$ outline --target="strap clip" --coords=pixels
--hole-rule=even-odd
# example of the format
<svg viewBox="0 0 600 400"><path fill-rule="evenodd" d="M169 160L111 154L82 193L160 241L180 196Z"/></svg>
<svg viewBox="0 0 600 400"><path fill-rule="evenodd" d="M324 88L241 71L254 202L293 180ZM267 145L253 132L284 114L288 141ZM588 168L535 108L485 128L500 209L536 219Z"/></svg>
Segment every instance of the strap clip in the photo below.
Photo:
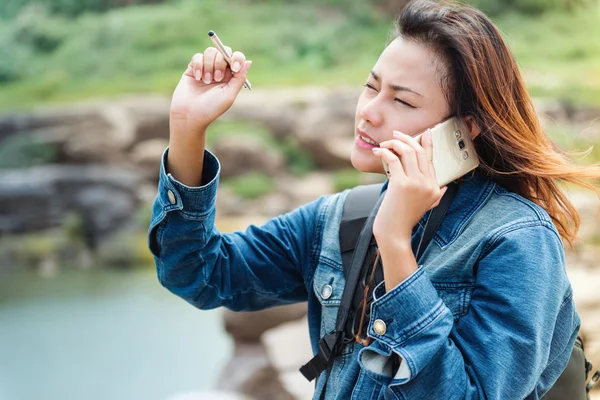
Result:
<svg viewBox="0 0 600 400"><path fill-rule="evenodd" d="M300 371L305 378L309 381L311 381L317 377L326 369L331 357L334 353L334 348L337 340L337 332L332 331L319 340L319 352L308 362L300 368Z"/></svg>
<svg viewBox="0 0 600 400"><path fill-rule="evenodd" d="M597 370L590 380L586 387L586 392L588 392L597 384L600 379L600 369L598 370Z"/></svg>

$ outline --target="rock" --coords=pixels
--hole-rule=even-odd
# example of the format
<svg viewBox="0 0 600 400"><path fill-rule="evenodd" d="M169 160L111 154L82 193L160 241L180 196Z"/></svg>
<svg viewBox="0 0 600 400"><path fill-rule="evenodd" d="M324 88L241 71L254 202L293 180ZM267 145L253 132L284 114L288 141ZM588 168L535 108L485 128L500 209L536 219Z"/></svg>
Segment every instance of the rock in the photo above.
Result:
<svg viewBox="0 0 600 400"><path fill-rule="evenodd" d="M85 124L95 124L100 122L84 107L71 105L67 107L49 107L31 112L18 113L13 113L5 115L0 115L0 141L7 137L20 132L43 130L55 128L67 129L71 132L81 131Z"/></svg>
<svg viewBox="0 0 600 400"><path fill-rule="evenodd" d="M232 336L235 342L234 355L231 360L223 370L217 385L218 388L242 393L256 399L291 400L299 399L287 390L287 386L292 387L289 383L284 387L281 380L282 376L272 358L268 358L264 342L261 342L261 337L267 331L286 322L300 319L306 315L306 302L292 305L276 307L255 312L234 312L226 310L223 313L226 331ZM289 351L296 348L297 342L293 346L289 346L285 349L278 348L278 351L284 351L277 360L281 366L281 360L289 359ZM274 337L272 332L266 343L272 343ZM279 335L276 340L280 344L282 339ZM304 332L308 337L308 327ZM307 386L313 386L308 381Z"/></svg>
<svg viewBox="0 0 600 400"><path fill-rule="evenodd" d="M79 127L76 132L69 137L63 148L63 153L70 162L79 163L107 163L122 162L126 160L125 151L135 143L135 124L129 113L124 108L117 105L103 106L91 114L94 118L95 123L87 123Z"/></svg>
<svg viewBox="0 0 600 400"><path fill-rule="evenodd" d="M263 215L266 217L274 217L285 213L291 211L292 207L292 203L290 197L284 193L278 191L268 194L259 200L254 202L253 208L257 214Z"/></svg>
<svg viewBox="0 0 600 400"><path fill-rule="evenodd" d="M267 217L260 215L245 215L241 217L221 217L217 216L215 224L221 232L228 232L243 231L247 229L250 225L254 225L258 226L262 225L268 221Z"/></svg>
<svg viewBox="0 0 600 400"><path fill-rule="evenodd" d="M571 283L573 288L573 293L576 307L581 319L581 325L580 334L584 339L585 353L588 360L592 361L595 367L594 371L600 367L600 314L597 312L600 307L600 268L592 269L570 265L567 271Z"/></svg>
<svg viewBox="0 0 600 400"><path fill-rule="evenodd" d="M214 153L219 159L221 163L221 177L226 178L233 177L242 175L251 171L255 171L266 174L270 176L276 176L282 172L285 168L285 162L283 157L276 149L270 148L260 140L247 135L239 135L231 134L219 139L212 149Z"/></svg>
<svg viewBox="0 0 600 400"><path fill-rule="evenodd" d="M313 103L323 96L328 91L321 89L306 87L301 88L285 89L253 90L254 91L244 93L236 98L234 105L221 117L225 120L236 120L251 121L262 124L268 128L276 138L281 139L294 134L295 127L303 116L306 109Z"/></svg>
<svg viewBox="0 0 600 400"><path fill-rule="evenodd" d="M235 342L234 355L227 365L223 369L216 385L217 389L240 393L252 399L295 400L284 388L279 380L277 371L271 366L267 358L265 348L260 342L251 343Z"/></svg>
<svg viewBox="0 0 600 400"><path fill-rule="evenodd" d="M307 311L307 307L306 303L298 303L298 304L276 307L254 312L236 312L225 310L224 315L225 330L231 335L236 342L258 342L262 334L267 330L288 321L296 320L305 315Z"/></svg>
<svg viewBox="0 0 600 400"><path fill-rule="evenodd" d="M334 193L333 183L330 174L322 172L314 172L302 177L296 178L287 178L278 180L278 192L283 193L289 197L291 204L287 211L312 201L323 195Z"/></svg>
<svg viewBox="0 0 600 400"><path fill-rule="evenodd" d="M598 236L598 224L600 221L600 199L593 191L576 188L568 191L567 194L569 198L579 213L581 222L580 229L577 235L585 242L587 238Z"/></svg>
<svg viewBox="0 0 600 400"><path fill-rule="evenodd" d="M181 393L170 396L165 400L254 400L247 396L237 393L233 392L221 391L206 391L204 392L197 392Z"/></svg>
<svg viewBox="0 0 600 400"><path fill-rule="evenodd" d="M70 212L76 212L83 218L85 233L88 241L93 242L101 236L117 230L131 220L135 208L139 202L135 190L141 179L140 174L134 170L117 166L109 167L93 165L74 166L48 165L32 168L3 171L0 180L0 233L17 233L34 231L57 227Z"/></svg>
<svg viewBox="0 0 600 400"><path fill-rule="evenodd" d="M157 96L147 96L142 98L137 97L117 99L110 102L102 101L81 102L76 106L70 105L66 107L50 107L26 113L0 116L0 141L4 138L22 132L38 132L40 136L52 135L55 143L59 145L63 162L80 163L109 163L127 161L127 153L136 142L158 138L167 139L169 134L169 99Z"/></svg>
<svg viewBox="0 0 600 400"><path fill-rule="evenodd" d="M135 125L135 143L152 139L168 139L169 135L169 122L170 98L156 95L146 95L142 98L135 96L123 99L118 103L128 111Z"/></svg>
<svg viewBox="0 0 600 400"><path fill-rule="evenodd" d="M216 210L218 218L222 219L224 217L232 217L236 216L239 217L250 214L248 211L248 202L235 194L231 188L223 185L219 185L216 200Z"/></svg>
<svg viewBox="0 0 600 400"><path fill-rule="evenodd" d="M158 180L158 176L160 168L161 158L163 153L169 144L168 139L156 138L158 139L151 139L140 142L135 145L134 146L131 151L131 160L145 172L147 173L149 179L153 179Z"/></svg>
<svg viewBox="0 0 600 400"><path fill-rule="evenodd" d="M355 108L360 91L355 88L322 89L310 88L302 88L291 90L280 90L254 91L239 97L234 105L225 115L224 119L252 121L261 123L267 127L277 139L282 140L292 135L298 140L300 147L311 154L320 168L329 169L348 167L350 150L353 143Z"/></svg>
<svg viewBox="0 0 600 400"><path fill-rule="evenodd" d="M286 391L292 394L296 400L311 400L314 393L314 383L308 382L299 372L299 368L312 358L312 349L309 336L308 321L306 317L288 322L268 330L262 335L262 341L265 347L269 360L273 367L278 373L279 379L285 387Z"/></svg>
<svg viewBox="0 0 600 400"><path fill-rule="evenodd" d="M312 155L319 167L327 170L351 167L350 160L350 154L353 144L355 128L355 111L359 93L354 90L337 90L325 94L321 99L310 106L298 120L295 129L295 134L298 138L300 145Z"/></svg>

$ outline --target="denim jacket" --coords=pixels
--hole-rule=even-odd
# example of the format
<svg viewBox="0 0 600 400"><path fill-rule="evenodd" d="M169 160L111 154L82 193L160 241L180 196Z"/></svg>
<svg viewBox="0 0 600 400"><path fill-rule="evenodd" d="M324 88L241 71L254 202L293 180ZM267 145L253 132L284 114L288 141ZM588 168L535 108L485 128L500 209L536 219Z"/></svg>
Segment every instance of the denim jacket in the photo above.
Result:
<svg viewBox="0 0 600 400"><path fill-rule="evenodd" d="M580 325L565 268L563 246L557 230L544 209L475 172L464 179L442 223L420 259L418 270L387 293L382 283L374 291L368 333L375 340L366 347L357 343L348 344L336 359L327 382L326 399L539 399L550 388L566 366ZM245 231L223 234L215 228L215 202L220 170L220 163L209 151L205 152L202 187L187 187L165 172L168 148L163 155L158 188L149 229L149 246L155 258L159 282L174 293L200 309L210 309L223 306L233 310L248 311L304 301L308 302L309 333L315 355L319 338L333 329L345 282L339 244L339 224L347 191L321 197L290 212L272 219L261 226L249 226ZM426 214L413 230L413 249L422 232ZM315 399L319 398L325 380L323 372L316 382ZM401 356L400 366L390 360L397 355Z"/></svg>

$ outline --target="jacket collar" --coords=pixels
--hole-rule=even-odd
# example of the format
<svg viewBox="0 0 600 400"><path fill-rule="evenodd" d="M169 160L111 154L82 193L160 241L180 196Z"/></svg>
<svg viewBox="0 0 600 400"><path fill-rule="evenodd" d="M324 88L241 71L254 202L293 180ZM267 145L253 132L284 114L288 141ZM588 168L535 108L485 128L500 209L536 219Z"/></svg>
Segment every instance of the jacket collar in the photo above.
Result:
<svg viewBox="0 0 600 400"><path fill-rule="evenodd" d="M435 236L443 247L454 241L470 221L474 215L484 204L494 188L496 184L488 178L478 169L477 169L463 177L458 190ZM413 230L413 235L418 227L424 228L427 219L431 211L427 211ZM386 180L381 189L381 193L388 189L388 180Z"/></svg>

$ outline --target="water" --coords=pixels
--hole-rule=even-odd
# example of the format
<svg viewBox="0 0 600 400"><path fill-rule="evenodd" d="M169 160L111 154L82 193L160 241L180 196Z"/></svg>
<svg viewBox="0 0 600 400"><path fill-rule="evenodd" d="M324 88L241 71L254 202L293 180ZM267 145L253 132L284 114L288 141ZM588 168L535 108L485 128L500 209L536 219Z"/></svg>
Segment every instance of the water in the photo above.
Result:
<svg viewBox="0 0 600 400"><path fill-rule="evenodd" d="M232 353L232 342L223 329L219 310L200 311L171 294L158 283L153 268L131 271L119 271L102 269L62 271L54 278L43 278L31 273L0 275L0 400L58 399L115 400L124 399L165 400L177 393L210 389Z"/></svg>

